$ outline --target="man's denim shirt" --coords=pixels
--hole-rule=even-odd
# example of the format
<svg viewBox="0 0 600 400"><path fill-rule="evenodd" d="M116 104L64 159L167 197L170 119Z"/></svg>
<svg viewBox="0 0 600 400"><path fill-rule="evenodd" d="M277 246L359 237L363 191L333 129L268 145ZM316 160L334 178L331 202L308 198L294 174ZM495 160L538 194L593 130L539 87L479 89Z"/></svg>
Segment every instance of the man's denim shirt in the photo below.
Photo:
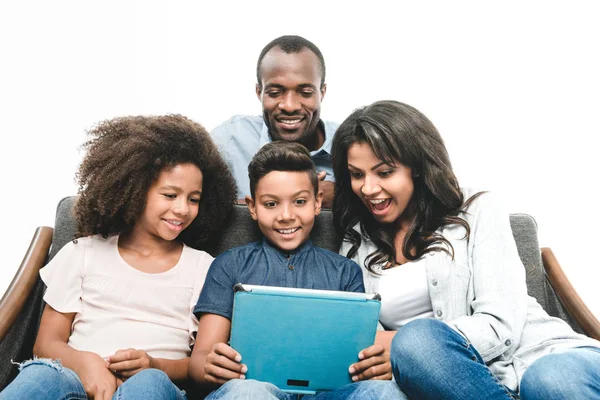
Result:
<svg viewBox="0 0 600 400"><path fill-rule="evenodd" d="M215 128L210 133L211 137L216 144L222 157L230 167L238 188L238 198L241 199L250 194L249 190L248 165L253 157L261 147L272 141L266 125L262 116L250 116L236 115ZM325 133L325 140L321 148L310 152L311 158L315 164L318 172L323 171L327 174L325 180L334 181L331 156L331 147L334 135L339 125L338 123L320 120Z"/></svg>
<svg viewBox="0 0 600 400"><path fill-rule="evenodd" d="M233 287L236 283L271 286L358 292L364 292L363 279L360 267L353 261L333 252L314 246L310 240L291 253L283 253L263 238L262 242L257 242L231 249L218 256L211 264L201 293L194 309L194 314L210 313L220 315L231 320L234 296Z"/></svg>

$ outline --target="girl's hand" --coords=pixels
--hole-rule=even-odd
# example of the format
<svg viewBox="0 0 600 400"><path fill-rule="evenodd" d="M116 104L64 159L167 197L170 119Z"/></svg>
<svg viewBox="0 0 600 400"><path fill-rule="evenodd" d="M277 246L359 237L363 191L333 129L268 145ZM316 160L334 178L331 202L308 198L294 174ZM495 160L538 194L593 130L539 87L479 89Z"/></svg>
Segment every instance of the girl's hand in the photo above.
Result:
<svg viewBox="0 0 600 400"><path fill-rule="evenodd" d="M214 344L210 353L206 356L205 367L205 380L210 383L223 384L232 379L245 379L245 374L247 371L247 366L241 363L241 355L225 343L217 343Z"/></svg>
<svg viewBox="0 0 600 400"><path fill-rule="evenodd" d="M349 371L352 376L352 381L373 380L392 380L392 371L389 354L381 344L375 344L358 353L360 361L350 366Z"/></svg>
<svg viewBox="0 0 600 400"><path fill-rule="evenodd" d="M112 371L119 377L125 380L129 378L144 369L154 368L154 359L144 351L129 348L131 349L120 350L105 360L108 362L108 368Z"/></svg>
<svg viewBox="0 0 600 400"><path fill-rule="evenodd" d="M108 369L106 361L97 354L90 352L82 352L79 356L76 371L81 381L85 391L89 398L97 400L110 400L117 388L117 379Z"/></svg>

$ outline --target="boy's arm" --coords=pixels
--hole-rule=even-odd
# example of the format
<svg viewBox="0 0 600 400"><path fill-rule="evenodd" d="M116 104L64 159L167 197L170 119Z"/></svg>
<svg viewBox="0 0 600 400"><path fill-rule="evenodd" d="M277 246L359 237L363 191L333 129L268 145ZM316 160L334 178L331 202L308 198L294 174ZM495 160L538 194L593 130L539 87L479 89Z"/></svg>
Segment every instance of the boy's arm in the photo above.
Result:
<svg viewBox="0 0 600 400"><path fill-rule="evenodd" d="M204 383L223 384L229 380L238 378L243 380L246 370L246 366L240 363L242 356L226 344L229 338L231 325L230 320L222 316L214 314L207 313L200 316L196 342L189 363L189 375L195 382Z"/></svg>

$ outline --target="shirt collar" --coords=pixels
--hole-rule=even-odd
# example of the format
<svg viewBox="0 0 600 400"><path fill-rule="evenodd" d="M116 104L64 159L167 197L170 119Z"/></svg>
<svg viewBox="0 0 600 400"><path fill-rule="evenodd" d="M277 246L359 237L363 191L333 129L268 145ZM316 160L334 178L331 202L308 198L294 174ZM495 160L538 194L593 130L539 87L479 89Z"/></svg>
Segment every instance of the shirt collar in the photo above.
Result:
<svg viewBox="0 0 600 400"><path fill-rule="evenodd" d="M319 149L310 152L311 156L314 156L322 153L331 154L331 150L332 142L336 127L332 127L331 124L326 123L322 120L319 120L319 124L323 130L325 137L325 139L322 145ZM268 129L263 117L262 127L259 142L259 146L261 147L268 143L272 142Z"/></svg>
<svg viewBox="0 0 600 400"><path fill-rule="evenodd" d="M263 236L262 241L263 246L273 252L277 253L280 257L288 258L295 255L304 253L313 250L314 246L312 243L311 239L309 239L293 251L289 252L285 252L276 247Z"/></svg>

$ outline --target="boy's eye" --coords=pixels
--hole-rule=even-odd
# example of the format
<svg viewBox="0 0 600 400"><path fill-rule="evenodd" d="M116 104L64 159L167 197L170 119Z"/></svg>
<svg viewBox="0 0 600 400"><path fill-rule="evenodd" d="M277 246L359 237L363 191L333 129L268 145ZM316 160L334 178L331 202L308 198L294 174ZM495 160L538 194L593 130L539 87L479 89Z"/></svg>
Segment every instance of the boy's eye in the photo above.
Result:
<svg viewBox="0 0 600 400"><path fill-rule="evenodd" d="M264 203L264 206L268 208L272 208L276 206L277 203L274 201L269 201Z"/></svg>

